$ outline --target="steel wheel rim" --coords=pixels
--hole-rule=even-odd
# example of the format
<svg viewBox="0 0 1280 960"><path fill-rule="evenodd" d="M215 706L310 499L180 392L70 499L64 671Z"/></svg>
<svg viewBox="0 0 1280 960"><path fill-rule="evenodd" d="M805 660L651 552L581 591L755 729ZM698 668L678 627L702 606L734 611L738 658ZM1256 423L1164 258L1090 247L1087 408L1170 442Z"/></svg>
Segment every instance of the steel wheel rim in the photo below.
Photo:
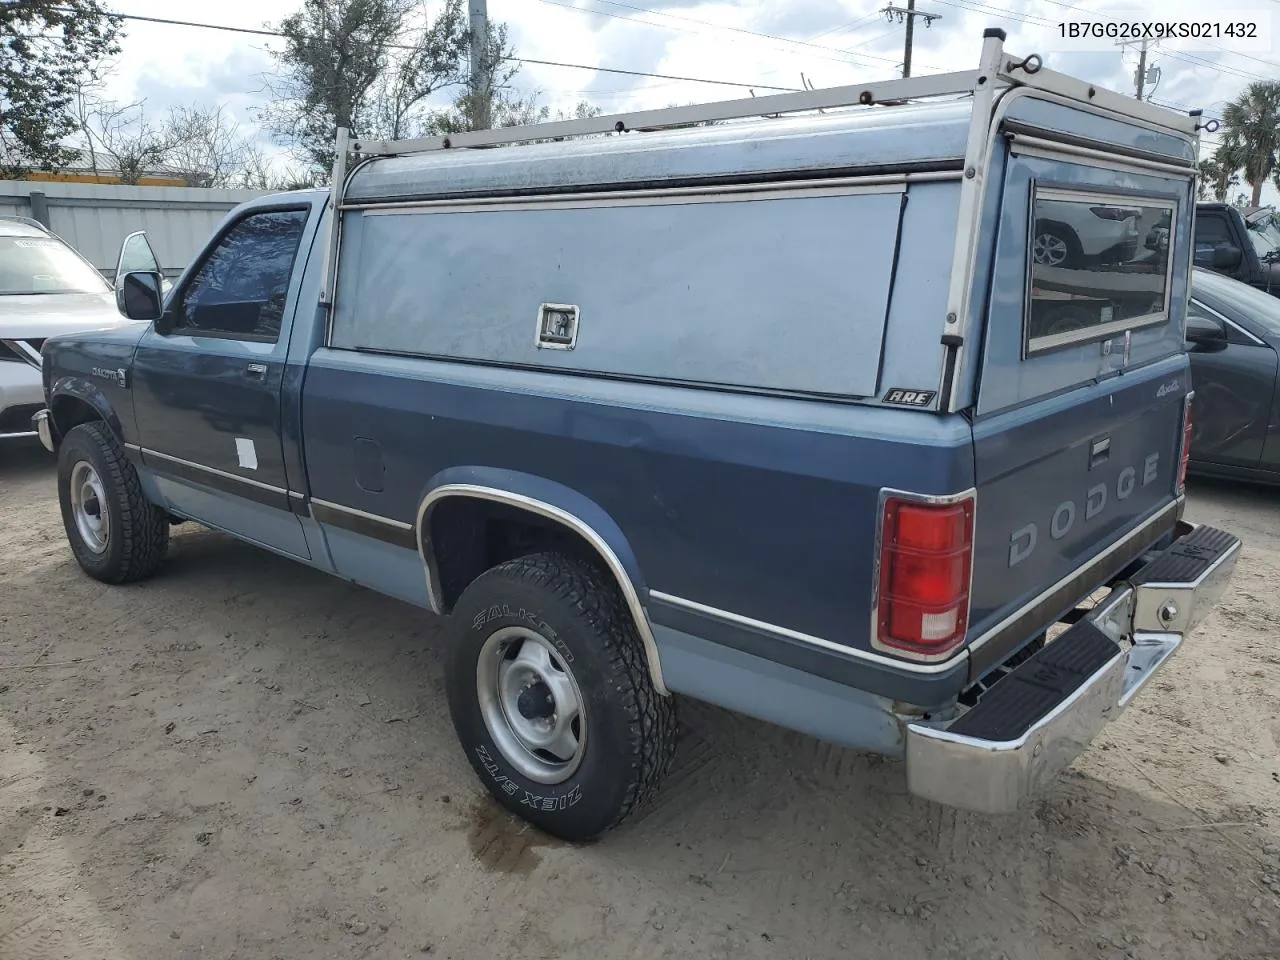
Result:
<svg viewBox="0 0 1280 960"><path fill-rule="evenodd" d="M1068 252L1066 243L1062 238L1050 233L1043 233L1036 236L1033 246L1033 254L1035 262L1051 266L1058 266L1067 259Z"/></svg>
<svg viewBox="0 0 1280 960"><path fill-rule="evenodd" d="M69 486L72 512L78 534L87 548L99 554L106 550L110 534L110 521L106 506L105 492L100 478L94 466L86 461L78 461L72 468Z"/></svg>
<svg viewBox="0 0 1280 960"><path fill-rule="evenodd" d="M564 657L551 642L534 630L519 626L502 628L489 636L482 646L477 664L477 688L480 710L490 736L506 760L531 781L549 785L564 782L578 769L585 751L587 728L585 701Z"/></svg>

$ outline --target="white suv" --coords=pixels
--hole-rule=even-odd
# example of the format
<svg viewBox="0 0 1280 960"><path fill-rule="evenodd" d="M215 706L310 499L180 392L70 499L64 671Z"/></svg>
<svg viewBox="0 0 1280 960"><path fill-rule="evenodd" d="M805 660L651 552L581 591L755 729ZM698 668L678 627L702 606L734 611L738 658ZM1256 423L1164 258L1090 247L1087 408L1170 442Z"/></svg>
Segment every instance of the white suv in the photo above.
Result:
<svg viewBox="0 0 1280 960"><path fill-rule="evenodd" d="M21 437L36 436L31 417L44 406L40 350L45 338L55 335L130 324L117 310L113 288L91 263L37 221L14 217L0 217L0 441Z"/></svg>
<svg viewBox="0 0 1280 960"><path fill-rule="evenodd" d="M1078 268L1097 262L1121 262L1131 259L1137 251L1141 210L1100 204L1038 200L1036 206L1036 219L1032 242L1032 255L1035 263L1053 267Z"/></svg>

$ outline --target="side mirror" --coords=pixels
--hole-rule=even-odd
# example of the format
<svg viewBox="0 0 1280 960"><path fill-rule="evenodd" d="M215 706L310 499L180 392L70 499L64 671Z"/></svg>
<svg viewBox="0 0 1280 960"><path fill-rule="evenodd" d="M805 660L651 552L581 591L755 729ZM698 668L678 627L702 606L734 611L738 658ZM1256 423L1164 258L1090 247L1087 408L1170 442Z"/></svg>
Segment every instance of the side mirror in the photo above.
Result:
<svg viewBox="0 0 1280 960"><path fill-rule="evenodd" d="M123 315L133 320L156 322L163 317L162 277L158 272L138 271L131 271L117 278L116 291L117 307Z"/></svg>
<svg viewBox="0 0 1280 960"><path fill-rule="evenodd" d="M1215 319L1195 314L1188 314L1185 335L1189 348L1199 352L1215 352L1225 349L1228 345L1226 331L1222 323Z"/></svg>
<svg viewBox="0 0 1280 960"><path fill-rule="evenodd" d="M116 269L115 281L117 290L126 275L133 272L163 273L154 252L144 231L137 231L128 235L122 243Z"/></svg>
<svg viewBox="0 0 1280 960"><path fill-rule="evenodd" d="M1243 258L1242 251L1238 247L1228 244L1220 244L1213 250L1212 265L1214 269L1233 271L1240 266Z"/></svg>

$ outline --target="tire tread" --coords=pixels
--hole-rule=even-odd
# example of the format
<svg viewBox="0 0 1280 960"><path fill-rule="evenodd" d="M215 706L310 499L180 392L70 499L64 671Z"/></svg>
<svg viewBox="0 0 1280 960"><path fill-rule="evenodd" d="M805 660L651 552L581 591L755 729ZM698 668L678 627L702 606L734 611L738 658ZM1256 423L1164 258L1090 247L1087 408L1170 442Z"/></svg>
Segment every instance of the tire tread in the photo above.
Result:
<svg viewBox="0 0 1280 960"><path fill-rule="evenodd" d="M628 755L631 773L624 797L615 817L604 829L613 829L653 797L671 767L678 734L676 710L671 697L660 694L654 687L642 643L612 576L597 565L558 552L543 552L514 558L489 570L474 582L511 577L547 590L585 618L600 641L614 685L611 695L628 719Z"/></svg>

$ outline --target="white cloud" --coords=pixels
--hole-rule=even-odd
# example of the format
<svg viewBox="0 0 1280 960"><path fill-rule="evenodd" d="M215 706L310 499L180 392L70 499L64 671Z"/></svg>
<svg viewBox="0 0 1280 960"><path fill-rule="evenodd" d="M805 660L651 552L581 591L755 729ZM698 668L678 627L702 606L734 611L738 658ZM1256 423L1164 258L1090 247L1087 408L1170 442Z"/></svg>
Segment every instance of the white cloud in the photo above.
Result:
<svg viewBox="0 0 1280 960"><path fill-rule="evenodd" d="M508 23L518 54L526 58L756 84L799 88L802 74L818 87L896 76L902 50L902 27L877 14L883 0L595 0L489 0L490 18ZM1118 8L1101 0L918 0L917 7L942 16L927 29L918 24L915 33L914 74L975 67L984 26L1004 26L1011 53L1042 52L1049 66L1127 93L1132 89L1135 52L1102 45L1083 52L1061 41L1059 23L1071 20L1108 20ZM266 52L279 42L269 38L131 21L108 92L123 100L143 95L160 107L170 102L228 103L243 122L264 99L262 73L272 68ZM1148 63L1161 71L1153 98L1181 110L1201 106L1212 117L1253 78L1280 79L1280 54L1270 15L1280 7L1258 0L1232 0L1229 13L1256 17L1267 36L1268 49L1234 47L1229 37L1211 42L1222 49L1154 49ZM536 92L554 109L568 109L584 98L612 112L740 96L745 89L526 64L516 80L524 92ZM260 29L275 23L298 8L300 0L223 0L215 5L176 4L171 0L114 0L120 12ZM1148 2L1151 20L1166 20L1167 7Z"/></svg>

